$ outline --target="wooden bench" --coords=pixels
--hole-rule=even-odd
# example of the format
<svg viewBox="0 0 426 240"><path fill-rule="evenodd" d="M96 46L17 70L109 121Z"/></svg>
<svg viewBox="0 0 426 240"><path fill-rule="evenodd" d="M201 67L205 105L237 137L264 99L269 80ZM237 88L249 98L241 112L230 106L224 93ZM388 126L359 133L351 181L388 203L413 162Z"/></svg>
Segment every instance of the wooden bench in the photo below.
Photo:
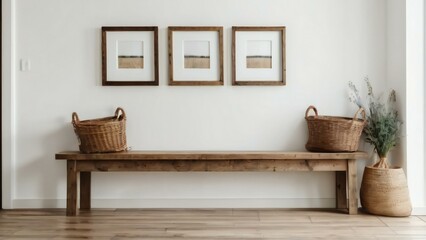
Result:
<svg viewBox="0 0 426 240"><path fill-rule="evenodd" d="M91 171L101 172L134 171L147 171L162 172L166 171L177 172L230 172L234 171L243 172L271 172L294 171L336 171L336 209L347 209L349 214L357 214L358 205L357 194L357 170L356 159L367 159L367 154L363 152L345 153L323 153L301 152L248 152L244 151L212 152L191 151L173 152L132 151L116 153L90 154L84 154L74 151L56 153L56 159L67 160L67 216L75 216L77 212L77 181L80 176L80 209L91 209Z"/></svg>

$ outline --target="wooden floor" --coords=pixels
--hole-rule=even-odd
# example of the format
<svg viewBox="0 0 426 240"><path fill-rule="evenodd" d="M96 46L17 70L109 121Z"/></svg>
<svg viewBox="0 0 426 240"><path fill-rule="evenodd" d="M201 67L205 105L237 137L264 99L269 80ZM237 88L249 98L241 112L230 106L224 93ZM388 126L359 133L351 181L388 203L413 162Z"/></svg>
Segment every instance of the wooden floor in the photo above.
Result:
<svg viewBox="0 0 426 240"><path fill-rule="evenodd" d="M373 216L361 213L357 215L349 215L329 210L291 210L273 209L251 210L219 209L196 209L152 210L139 209L127 210L123 209L117 210L112 209L108 210L93 210L89 212L82 212L76 217L65 217L65 210L24 210L0 211L0 239L97 239L101 240L144 239L303 239L426 239L426 216L413 216L406 218L394 218Z"/></svg>

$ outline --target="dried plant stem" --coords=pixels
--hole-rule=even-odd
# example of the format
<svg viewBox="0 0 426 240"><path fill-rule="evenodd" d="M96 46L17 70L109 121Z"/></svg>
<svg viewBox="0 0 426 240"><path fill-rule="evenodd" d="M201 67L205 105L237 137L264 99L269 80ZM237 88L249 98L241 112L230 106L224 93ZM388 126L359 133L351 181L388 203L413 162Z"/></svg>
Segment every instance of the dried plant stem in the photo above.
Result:
<svg viewBox="0 0 426 240"><path fill-rule="evenodd" d="M378 162L376 162L373 166L373 167L378 168L389 168L389 166L387 162L387 158L385 157L381 157Z"/></svg>

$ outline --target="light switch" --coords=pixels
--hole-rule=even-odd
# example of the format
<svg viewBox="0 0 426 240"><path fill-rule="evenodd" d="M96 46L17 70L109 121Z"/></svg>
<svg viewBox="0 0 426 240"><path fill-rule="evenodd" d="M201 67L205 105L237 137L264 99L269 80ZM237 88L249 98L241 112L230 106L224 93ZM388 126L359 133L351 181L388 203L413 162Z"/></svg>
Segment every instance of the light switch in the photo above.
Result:
<svg viewBox="0 0 426 240"><path fill-rule="evenodd" d="M31 64L29 59L21 59L20 64L20 70L24 72L26 71L30 71L31 69Z"/></svg>

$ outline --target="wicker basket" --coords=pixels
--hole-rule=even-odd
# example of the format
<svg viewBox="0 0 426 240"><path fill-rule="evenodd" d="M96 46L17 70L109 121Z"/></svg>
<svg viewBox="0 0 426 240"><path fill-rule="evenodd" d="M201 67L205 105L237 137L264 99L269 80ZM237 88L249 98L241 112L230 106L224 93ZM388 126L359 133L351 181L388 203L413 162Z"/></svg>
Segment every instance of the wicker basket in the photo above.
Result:
<svg viewBox="0 0 426 240"><path fill-rule="evenodd" d="M358 110L353 118L329 116L318 116L318 110L313 106L309 106L305 114L305 118L307 122L309 134L308 141L305 146L308 151L319 152L353 152L358 150L358 146L359 140L366 122L366 116L365 111L362 107ZM310 110L315 111L315 116L308 116ZM358 114L362 114L363 119L357 119Z"/></svg>
<svg viewBox="0 0 426 240"><path fill-rule="evenodd" d="M72 123L79 142L80 151L84 153L94 153L117 152L127 150L126 135L126 116L124 110L121 108L117 108L114 116L96 119L80 121L78 115L74 112L72 115Z"/></svg>
<svg viewBox="0 0 426 240"><path fill-rule="evenodd" d="M366 166L364 172L360 192L360 196L361 204L366 211L372 214L386 216L399 217L410 216L412 209L407 182L403 168L378 168Z"/></svg>

